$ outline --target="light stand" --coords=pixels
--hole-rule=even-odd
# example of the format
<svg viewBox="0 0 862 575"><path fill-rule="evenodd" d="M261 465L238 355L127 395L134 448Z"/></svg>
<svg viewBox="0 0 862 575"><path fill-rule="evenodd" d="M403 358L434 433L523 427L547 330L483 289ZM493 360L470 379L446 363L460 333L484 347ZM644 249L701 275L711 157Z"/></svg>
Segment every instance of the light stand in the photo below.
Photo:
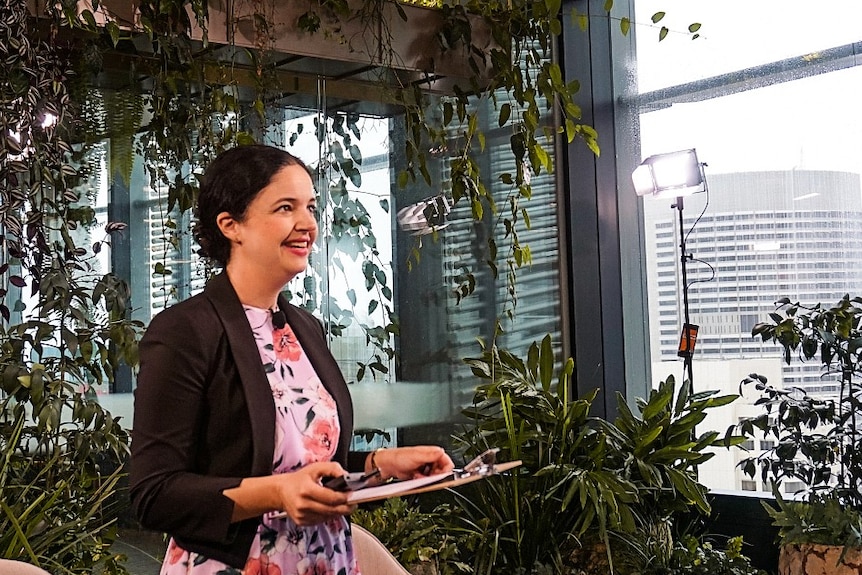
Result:
<svg viewBox="0 0 862 575"><path fill-rule="evenodd" d="M686 235L684 231L684 222L683 218L684 206L684 196L678 196L671 207L677 209L680 234L680 260L683 306L684 320L677 355L683 358L684 366L690 384L693 388L693 369L692 365L694 346L699 326L691 323L688 295L689 286L687 276L687 263L691 256L686 252Z"/></svg>
<svg viewBox="0 0 862 575"><path fill-rule="evenodd" d="M693 389L693 354L699 326L691 323L688 290L687 263L691 257L686 250L686 235L683 216L684 206L684 196L705 190L705 179L702 164L698 161L695 149L655 155L646 158L634 171L632 177L636 193L641 196L648 196L656 198L675 197L675 202L672 206L678 213L680 245L681 286L683 305L683 323L677 355L684 359L684 369L688 378L689 384Z"/></svg>

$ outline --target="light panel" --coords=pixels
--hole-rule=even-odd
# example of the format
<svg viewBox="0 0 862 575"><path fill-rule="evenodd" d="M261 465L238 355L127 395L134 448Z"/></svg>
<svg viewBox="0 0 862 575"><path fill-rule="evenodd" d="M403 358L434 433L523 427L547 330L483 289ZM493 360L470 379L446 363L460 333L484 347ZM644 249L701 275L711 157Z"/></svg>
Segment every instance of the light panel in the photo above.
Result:
<svg viewBox="0 0 862 575"><path fill-rule="evenodd" d="M656 197L677 197L689 195L703 190L704 179L701 165L693 148L676 152L653 155L644 160L634 171L632 175L632 180L637 194L643 196L650 195Z"/></svg>

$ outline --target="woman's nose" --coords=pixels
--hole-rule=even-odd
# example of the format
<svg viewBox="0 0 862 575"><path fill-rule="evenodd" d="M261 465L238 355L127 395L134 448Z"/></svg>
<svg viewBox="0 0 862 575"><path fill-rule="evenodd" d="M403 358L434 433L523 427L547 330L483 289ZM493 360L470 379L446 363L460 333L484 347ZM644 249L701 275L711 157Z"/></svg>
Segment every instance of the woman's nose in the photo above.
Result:
<svg viewBox="0 0 862 575"><path fill-rule="evenodd" d="M316 213L308 210L303 210L304 216L300 218L299 227L304 230L316 230L318 225L318 219Z"/></svg>

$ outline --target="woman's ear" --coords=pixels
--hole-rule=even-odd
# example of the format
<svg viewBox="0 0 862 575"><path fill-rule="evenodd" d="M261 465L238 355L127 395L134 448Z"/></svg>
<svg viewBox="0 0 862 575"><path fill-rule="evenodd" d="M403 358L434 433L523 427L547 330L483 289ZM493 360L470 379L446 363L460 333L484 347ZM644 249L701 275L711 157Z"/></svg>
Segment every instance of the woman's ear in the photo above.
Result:
<svg viewBox="0 0 862 575"><path fill-rule="evenodd" d="M241 243L239 235L239 230L238 221L228 212L220 212L216 218L216 223L221 232L226 238L232 242Z"/></svg>

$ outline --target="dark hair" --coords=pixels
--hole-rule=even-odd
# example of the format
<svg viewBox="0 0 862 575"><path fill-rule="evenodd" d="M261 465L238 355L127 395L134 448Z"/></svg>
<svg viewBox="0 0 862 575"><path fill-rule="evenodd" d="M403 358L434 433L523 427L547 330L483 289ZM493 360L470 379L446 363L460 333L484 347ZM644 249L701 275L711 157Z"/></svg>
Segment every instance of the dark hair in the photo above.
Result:
<svg viewBox="0 0 862 575"><path fill-rule="evenodd" d="M276 173L286 166L297 165L310 172L303 162L286 151L266 145L248 145L232 148L222 153L211 162L204 172L195 209L196 221L192 233L200 247L199 254L224 267L230 258L231 243L221 232L216 222L217 215L225 211L237 220L242 221L250 204L262 189L268 185Z"/></svg>

